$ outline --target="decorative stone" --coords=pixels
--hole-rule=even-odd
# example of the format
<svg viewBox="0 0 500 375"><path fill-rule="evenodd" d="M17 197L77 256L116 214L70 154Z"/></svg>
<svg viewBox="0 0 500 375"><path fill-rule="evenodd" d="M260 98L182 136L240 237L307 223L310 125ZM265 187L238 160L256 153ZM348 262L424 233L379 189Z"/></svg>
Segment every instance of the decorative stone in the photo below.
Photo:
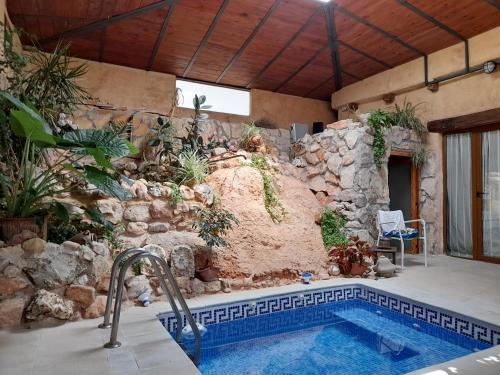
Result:
<svg viewBox="0 0 500 375"><path fill-rule="evenodd" d="M50 317L64 320L68 320L72 318L74 305L73 301L63 299L58 295L44 289L40 289L28 306L26 310L26 318L30 320L42 320Z"/></svg>
<svg viewBox="0 0 500 375"><path fill-rule="evenodd" d="M154 200L150 206L149 208L150 216L154 219L168 218L172 218L173 216L173 211L171 207L168 202L161 200Z"/></svg>
<svg viewBox="0 0 500 375"><path fill-rule="evenodd" d="M73 252L73 251L77 251L79 250L81 245L78 243L70 241L66 241L61 244L62 248L63 246L64 251Z"/></svg>
<svg viewBox="0 0 500 375"><path fill-rule="evenodd" d="M310 152L306 152L305 157L306 160L308 164L314 165L318 164L320 161L316 154Z"/></svg>
<svg viewBox="0 0 500 375"><path fill-rule="evenodd" d="M141 235L147 232L148 228L148 224L143 222L129 222L126 229L129 234L134 235Z"/></svg>
<svg viewBox="0 0 500 375"><path fill-rule="evenodd" d="M23 313L25 305L25 300L19 296L14 298L0 300L0 328L11 328L20 326L22 322Z"/></svg>
<svg viewBox="0 0 500 375"><path fill-rule="evenodd" d="M134 222L148 222L151 218L149 205L141 204L133 205L126 208L123 214L123 219Z"/></svg>
<svg viewBox="0 0 500 375"><path fill-rule="evenodd" d="M123 214L123 208L120 201L115 198L106 198L108 199L97 200L96 203L97 207L107 220L114 224L118 224L122 220Z"/></svg>
<svg viewBox="0 0 500 375"><path fill-rule="evenodd" d="M200 280L196 278L195 278L191 280L191 289L193 294L196 295L200 295L204 293L205 293L205 283L204 283Z"/></svg>
<svg viewBox="0 0 500 375"><path fill-rule="evenodd" d="M110 277L109 275L103 275L97 282L95 286L96 291L102 293L106 293L106 295L109 291Z"/></svg>
<svg viewBox="0 0 500 375"><path fill-rule="evenodd" d="M217 147L212 150L212 155L215 156L219 156L225 154L227 152L226 148L222 147Z"/></svg>
<svg viewBox="0 0 500 375"><path fill-rule="evenodd" d="M225 293L230 293L231 291L231 282L229 280L225 279L223 280L221 280L222 286L222 291Z"/></svg>
<svg viewBox="0 0 500 375"><path fill-rule="evenodd" d="M134 276L127 279L125 283L127 288L127 295L129 299L134 299L143 293L147 292L152 294L152 289L151 289L149 281L145 275L140 275L138 276Z"/></svg>
<svg viewBox="0 0 500 375"><path fill-rule="evenodd" d="M39 238L32 238L27 240L22 243L22 247L25 251L36 252L41 252L45 250L47 246L47 244L43 239Z"/></svg>
<svg viewBox="0 0 500 375"><path fill-rule="evenodd" d="M148 187L148 191L149 195L153 196L154 197L160 197L164 194L162 194L162 190L161 186L157 185L153 185L153 186Z"/></svg>
<svg viewBox="0 0 500 375"><path fill-rule="evenodd" d="M355 170L354 166L352 164L351 166L344 168L340 171L340 186L345 189L347 189L352 188L354 184Z"/></svg>
<svg viewBox="0 0 500 375"><path fill-rule="evenodd" d="M138 168L137 164L131 160L124 165L124 169L127 171L132 172L136 171Z"/></svg>
<svg viewBox="0 0 500 375"><path fill-rule="evenodd" d="M22 290L32 285L27 278L20 276L8 277L0 276L0 299L12 296L17 292Z"/></svg>
<svg viewBox="0 0 500 375"><path fill-rule="evenodd" d="M378 260L373 269L376 273L376 275L384 277L393 277L395 273L396 267L388 258L382 255L378 257Z"/></svg>
<svg viewBox="0 0 500 375"><path fill-rule="evenodd" d="M107 296L100 295L95 298L95 299L93 303L88 307L86 309L83 314L83 317L87 319L92 319L104 316L105 312Z"/></svg>
<svg viewBox="0 0 500 375"><path fill-rule="evenodd" d="M157 256L163 259L168 263L170 259L170 251L165 250L163 247L155 244L149 244L145 246L143 248L152 254ZM149 259L144 259L144 264L142 268L142 272L146 275L151 276L155 275L154 269Z"/></svg>
<svg viewBox="0 0 500 375"><path fill-rule="evenodd" d="M36 238L37 234L29 230L25 229L11 238L9 242L10 244L15 245L21 244L25 241L29 239Z"/></svg>
<svg viewBox="0 0 500 375"><path fill-rule="evenodd" d="M106 256L96 255L88 267L86 271L92 285L94 285L104 276L109 274L111 270L112 262L110 258Z"/></svg>
<svg viewBox="0 0 500 375"><path fill-rule="evenodd" d="M109 255L109 250L107 245L106 244L106 243L95 241L91 243L92 249L96 255L107 256Z"/></svg>
<svg viewBox="0 0 500 375"><path fill-rule="evenodd" d="M331 276L336 276L340 275L341 272L339 267L337 263L332 263L334 264L331 264L328 270L328 274Z"/></svg>
<svg viewBox="0 0 500 375"><path fill-rule="evenodd" d="M345 140L347 147L352 150L356 144L358 139L358 132L356 131L349 131L346 135L344 140Z"/></svg>
<svg viewBox="0 0 500 375"><path fill-rule="evenodd" d="M221 291L222 289L221 283L220 280L215 280L217 281L205 282L204 284L205 292L208 293L216 293Z"/></svg>
<svg viewBox="0 0 500 375"><path fill-rule="evenodd" d="M66 289L65 296L66 298L71 300L77 303L81 306L85 308L90 306L94 302L95 298L95 290L93 287L82 285L71 285Z"/></svg>
<svg viewBox="0 0 500 375"><path fill-rule="evenodd" d="M195 185L194 188L193 188L196 200L206 205L210 206L213 204L214 198L214 192L212 188L207 184L198 184L200 185Z"/></svg>
<svg viewBox="0 0 500 375"><path fill-rule="evenodd" d="M295 157L292 161L292 165L298 168L302 168L306 167L307 164L303 157L299 156L297 157Z"/></svg>
<svg viewBox="0 0 500 375"><path fill-rule="evenodd" d="M171 266L174 276L179 276L194 277L195 269L193 252L191 248L187 246L183 245L178 245L173 248L171 255Z"/></svg>
<svg viewBox="0 0 500 375"><path fill-rule="evenodd" d="M92 261L94 258L95 254L88 246L84 245L82 245L80 249L80 254L81 258L88 261Z"/></svg>
<svg viewBox="0 0 500 375"><path fill-rule="evenodd" d="M309 184L310 189L311 189L317 192L320 191L325 191L327 188L324 177L320 175L317 175L310 180L308 184Z"/></svg>
<svg viewBox="0 0 500 375"><path fill-rule="evenodd" d="M187 186L181 185L179 188L181 194L184 200L193 200L195 197L195 193L192 189Z"/></svg>
<svg viewBox="0 0 500 375"><path fill-rule="evenodd" d="M170 227L169 223L160 222L156 222L154 223L150 223L148 227L148 231L151 232L155 233L166 232L170 229Z"/></svg>

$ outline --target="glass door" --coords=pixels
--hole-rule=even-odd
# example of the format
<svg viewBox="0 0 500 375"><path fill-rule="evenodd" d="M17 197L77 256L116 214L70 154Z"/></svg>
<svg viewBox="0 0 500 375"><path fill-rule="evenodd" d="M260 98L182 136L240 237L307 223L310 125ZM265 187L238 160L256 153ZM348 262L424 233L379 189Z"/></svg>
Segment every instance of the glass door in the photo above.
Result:
<svg viewBox="0 0 500 375"><path fill-rule="evenodd" d="M481 133L481 190L477 192L478 198L481 198L480 206L481 206L482 241L479 254L479 258L496 258L500 259L500 130L495 131L490 131Z"/></svg>

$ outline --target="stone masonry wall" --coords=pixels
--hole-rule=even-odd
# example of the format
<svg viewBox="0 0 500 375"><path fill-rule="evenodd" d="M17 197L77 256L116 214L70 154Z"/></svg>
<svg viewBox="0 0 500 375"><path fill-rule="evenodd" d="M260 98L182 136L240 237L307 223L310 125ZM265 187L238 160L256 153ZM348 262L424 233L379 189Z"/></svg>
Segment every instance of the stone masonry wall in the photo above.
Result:
<svg viewBox="0 0 500 375"><path fill-rule="evenodd" d="M337 210L348 219L346 226L349 233L357 235L362 239L372 242L377 238L376 215L379 210L389 210L389 196L387 158L380 170L375 165L373 159L373 131L366 123L366 116L360 121L344 120L328 125L327 129L321 133L311 136L307 134L293 150L295 158L292 163L299 169L295 172L315 193L320 202ZM420 200L419 204L420 216L427 222L428 249L429 253L437 253L442 251L435 238L440 234L439 214L434 201L435 197L436 174L435 155L431 152L427 161L420 171ZM387 157L394 150L415 151L418 146L418 139L415 133L399 127L394 127L385 134Z"/></svg>
<svg viewBox="0 0 500 375"><path fill-rule="evenodd" d="M111 121L125 121L132 113L131 111L116 109L104 109L97 107L85 106L87 107L80 107L74 114L72 122L82 128L100 128ZM201 127L201 133L206 143L208 137L215 134L217 139L226 139L237 143L240 139L243 129L243 124L239 123L226 122L212 119L209 118ZM262 129L262 133L267 145L271 147L271 153L283 160L289 160L290 142L290 138L288 130L282 129ZM158 114L146 112L136 112L133 119L132 142L138 146L143 146L148 136L151 132L151 128L156 126ZM174 118L174 125L178 135L182 135L183 131L187 128L190 118Z"/></svg>

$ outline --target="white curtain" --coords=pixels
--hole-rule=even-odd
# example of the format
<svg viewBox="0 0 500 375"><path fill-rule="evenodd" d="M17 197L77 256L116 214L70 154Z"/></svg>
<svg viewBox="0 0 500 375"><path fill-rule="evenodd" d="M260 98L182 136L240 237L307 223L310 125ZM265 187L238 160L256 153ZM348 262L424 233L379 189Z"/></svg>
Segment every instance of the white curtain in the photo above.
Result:
<svg viewBox="0 0 500 375"><path fill-rule="evenodd" d="M446 135L446 158L447 180L447 200L448 220L447 224L448 232L448 251L449 255L472 258L472 253L473 242L472 235L472 222L471 187L472 183L471 168L471 134L469 133Z"/></svg>
<svg viewBox="0 0 500 375"><path fill-rule="evenodd" d="M486 132L482 134L482 157L483 209L483 254L487 256L496 257L500 257L500 131Z"/></svg>

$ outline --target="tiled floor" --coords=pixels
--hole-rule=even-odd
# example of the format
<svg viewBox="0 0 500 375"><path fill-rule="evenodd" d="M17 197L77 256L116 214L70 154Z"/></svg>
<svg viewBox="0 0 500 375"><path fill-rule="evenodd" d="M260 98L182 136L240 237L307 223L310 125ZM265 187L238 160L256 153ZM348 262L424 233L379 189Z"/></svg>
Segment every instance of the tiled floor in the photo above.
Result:
<svg viewBox="0 0 500 375"><path fill-rule="evenodd" d="M100 320L84 320L55 327L16 331L0 331L0 375L82 375L86 374L99 375L135 375L172 374L179 375L198 374L197 370L184 353L166 333L156 317L157 313L168 309L168 305L156 303L147 308L134 307L123 310L118 339L124 344L121 348L110 350L101 347L108 339L109 331L96 328ZM299 290L306 288L320 287L358 282L477 318L500 326L500 265L464 260L442 256L430 257L430 267L424 268L419 257L408 256L407 268L395 278L375 280L355 279L336 279L317 282L310 286L297 284L283 287L244 291L200 297L188 301L190 306L200 306ZM492 348L491 357L485 361L474 357L462 359L460 374L500 374L500 348ZM436 367L436 372L420 372L418 374L437 375L453 374L445 367ZM478 364L481 370L466 370ZM498 357L498 362L492 359Z"/></svg>

